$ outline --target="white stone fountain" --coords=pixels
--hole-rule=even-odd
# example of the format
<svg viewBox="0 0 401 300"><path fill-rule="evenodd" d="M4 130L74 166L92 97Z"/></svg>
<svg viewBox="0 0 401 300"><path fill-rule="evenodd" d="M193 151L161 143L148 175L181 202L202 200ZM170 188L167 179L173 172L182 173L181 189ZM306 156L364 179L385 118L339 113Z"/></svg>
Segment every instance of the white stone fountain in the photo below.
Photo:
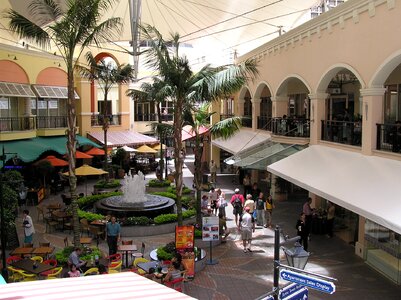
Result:
<svg viewBox="0 0 401 300"><path fill-rule="evenodd" d="M146 188L145 182L145 178L144 174L140 171L139 170L138 175L130 176L132 175L128 173L124 178L125 180L124 184L122 188L123 194L123 202L128 203L135 203L140 204L145 202L146 200L145 190Z"/></svg>

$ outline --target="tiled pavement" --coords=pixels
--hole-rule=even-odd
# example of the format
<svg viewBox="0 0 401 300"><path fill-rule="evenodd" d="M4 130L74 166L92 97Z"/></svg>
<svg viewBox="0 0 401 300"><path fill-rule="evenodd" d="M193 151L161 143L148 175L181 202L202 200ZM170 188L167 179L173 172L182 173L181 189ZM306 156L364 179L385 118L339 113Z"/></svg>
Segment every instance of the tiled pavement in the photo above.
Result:
<svg viewBox="0 0 401 300"><path fill-rule="evenodd" d="M185 283L185 293L199 299L254 299L272 289L273 275L273 251L274 233L272 229L257 228L254 237L252 253L243 253L240 235L236 232L232 215L232 209L229 205L227 212L229 220L228 225L232 231L227 242L213 248L213 259L217 259L219 263L215 265L207 265L204 270L197 274L193 281ZM386 278L366 265L363 260L354 254L354 248L335 237L331 239L318 235L313 235L308 250L312 252L306 270L333 277L339 279L336 284L337 290L332 296L309 289L309 299L383 299L388 300L401 298L401 287L394 284ZM302 205L302 200L288 199L290 200L277 203L273 218L273 223L279 225L285 234L292 236L296 234L294 224ZM58 248L63 247L63 240L66 234L58 232L50 234L44 233L45 229L42 222L37 222L35 209L31 207L36 230L35 241L49 241ZM145 254L146 258L150 251L174 239L173 233L143 238L139 237L128 237L138 244L144 240L147 247ZM231 175L220 174L218 178L218 186L224 189L228 196L234 189ZM193 160L188 159L186 165L184 182L188 187L192 186ZM60 195L52 196L44 201L61 201ZM99 246L103 251L107 252L107 244L103 240ZM78 187L79 192L86 188L82 185ZM70 241L73 235L69 235Z"/></svg>

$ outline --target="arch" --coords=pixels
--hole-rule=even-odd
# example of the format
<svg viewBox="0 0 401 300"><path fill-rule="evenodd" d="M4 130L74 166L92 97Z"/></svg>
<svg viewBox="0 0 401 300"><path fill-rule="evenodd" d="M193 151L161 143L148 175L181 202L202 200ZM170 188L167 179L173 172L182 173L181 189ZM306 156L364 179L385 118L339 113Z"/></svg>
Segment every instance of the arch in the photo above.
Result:
<svg viewBox="0 0 401 300"><path fill-rule="evenodd" d="M286 96L287 94L286 88L288 84L291 80L296 79L303 83L309 92L310 94L311 90L310 86L308 83L303 77L297 74L289 74L279 85L276 93L275 96Z"/></svg>
<svg viewBox="0 0 401 300"><path fill-rule="evenodd" d="M263 81L261 82L260 82L256 89L254 96L256 98L260 98L264 88L267 87L267 88L272 96L272 89L271 87L267 82Z"/></svg>
<svg viewBox="0 0 401 300"><path fill-rule="evenodd" d="M7 60L0 60L0 81L9 82L11 82L23 84L29 84L29 78L27 74L23 68L15 62Z"/></svg>
<svg viewBox="0 0 401 300"><path fill-rule="evenodd" d="M117 59L113 54L106 52L102 52L98 53L95 57L96 62L97 62L104 58L109 57L113 59L117 64L118 66L119 64L119 63Z"/></svg>
<svg viewBox="0 0 401 300"><path fill-rule="evenodd" d="M36 79L36 84L55 86L61 86L65 87L68 85L68 81L67 74L64 70L54 67L48 67L39 72L39 73Z"/></svg>
<svg viewBox="0 0 401 300"><path fill-rule="evenodd" d="M326 93L327 88L330 82L336 74L340 71L344 69L346 69L354 74L357 78L361 86L361 89L365 88L365 84L360 75L356 70L356 69L351 66L347 64L341 63L337 63L339 64L335 64L328 68L321 78L320 78L317 86L316 93Z"/></svg>
<svg viewBox="0 0 401 300"><path fill-rule="evenodd" d="M378 87L383 87L385 82L390 75L397 66L401 64L401 50L398 50L390 56L379 66L369 82L369 87L373 88Z"/></svg>
<svg viewBox="0 0 401 300"><path fill-rule="evenodd" d="M244 98L247 92L249 92L249 93L251 96L252 99L252 94L248 86L243 86L240 91L239 94L238 99L240 100L244 100Z"/></svg>

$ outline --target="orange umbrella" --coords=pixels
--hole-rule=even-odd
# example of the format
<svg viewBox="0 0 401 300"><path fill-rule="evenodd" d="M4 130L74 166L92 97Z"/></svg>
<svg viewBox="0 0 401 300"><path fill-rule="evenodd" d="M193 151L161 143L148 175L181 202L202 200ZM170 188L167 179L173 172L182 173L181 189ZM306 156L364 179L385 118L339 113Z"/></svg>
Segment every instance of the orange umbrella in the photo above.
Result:
<svg viewBox="0 0 401 300"><path fill-rule="evenodd" d="M104 150L97 148L96 149L95 147L85 152L86 154L91 155L99 155L97 156L105 155L105 154Z"/></svg>
<svg viewBox="0 0 401 300"><path fill-rule="evenodd" d="M77 150L76 153L76 158L79 159L89 159L93 158L93 156L83 152Z"/></svg>
<svg viewBox="0 0 401 300"><path fill-rule="evenodd" d="M59 167L68 166L68 162L64 160L58 158L54 156L47 156L47 157L43 159L46 160L50 162L53 167Z"/></svg>

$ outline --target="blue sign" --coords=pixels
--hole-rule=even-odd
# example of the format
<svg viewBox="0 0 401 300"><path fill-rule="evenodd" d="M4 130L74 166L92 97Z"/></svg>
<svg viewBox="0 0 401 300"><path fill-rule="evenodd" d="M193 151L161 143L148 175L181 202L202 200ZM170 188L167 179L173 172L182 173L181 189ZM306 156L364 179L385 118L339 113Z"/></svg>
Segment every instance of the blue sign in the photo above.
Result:
<svg viewBox="0 0 401 300"><path fill-rule="evenodd" d="M335 292L335 287L334 283L320 279L319 279L302 274L298 273L288 270L280 270L280 277L285 280L289 281L305 286L312 288L325 293L332 294Z"/></svg>
<svg viewBox="0 0 401 300"><path fill-rule="evenodd" d="M293 283L280 290L279 297L280 300L307 300L308 298L308 289L302 285Z"/></svg>

